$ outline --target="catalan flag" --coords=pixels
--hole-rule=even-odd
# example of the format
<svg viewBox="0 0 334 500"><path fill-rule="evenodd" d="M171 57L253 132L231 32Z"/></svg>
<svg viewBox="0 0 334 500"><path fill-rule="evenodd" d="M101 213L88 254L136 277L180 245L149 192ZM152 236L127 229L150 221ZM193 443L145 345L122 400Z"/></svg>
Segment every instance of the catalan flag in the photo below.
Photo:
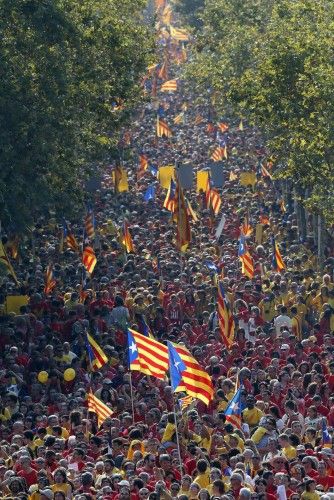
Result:
<svg viewBox="0 0 334 500"><path fill-rule="evenodd" d="M240 386L235 393L233 397L225 410L226 423L227 422L228 422L239 429L241 428L241 390L242 390L241 386Z"/></svg>
<svg viewBox="0 0 334 500"><path fill-rule="evenodd" d="M211 378L184 346L174 344L168 341L169 368L171 383L174 392L184 392L190 396L202 400L207 406L213 398L213 387Z"/></svg>
<svg viewBox="0 0 334 500"><path fill-rule="evenodd" d="M254 275L254 267L253 260L248 250L245 238L245 236L241 235L239 241L239 246L238 255L242 264L242 273L243 275L248 277L248 278L252 279Z"/></svg>
<svg viewBox="0 0 334 500"><path fill-rule="evenodd" d="M86 246L83 250L82 258L82 262L84 266L88 273L92 274L96 265L97 261L97 259L94 251L92 247L88 246Z"/></svg>
<svg viewBox="0 0 334 500"><path fill-rule="evenodd" d="M176 246L181 252L185 252L189 245L191 241L191 231L187 207L182 187L180 185L179 181L177 181L176 186L175 201L175 205L174 212L177 223L177 227Z"/></svg>
<svg viewBox="0 0 334 500"><path fill-rule="evenodd" d="M63 225L63 229L64 239L65 240L68 247L72 250L76 252L79 252L79 246L75 237L71 230L69 229L68 224L64 221Z"/></svg>
<svg viewBox="0 0 334 500"><path fill-rule="evenodd" d="M86 339L86 345L90 367L92 371L96 371L102 368L108 362L108 358L102 349L92 336L87 332Z"/></svg>
<svg viewBox="0 0 334 500"><path fill-rule="evenodd" d="M211 156L211 159L216 162L217 161L222 161L224 157L224 148L220 146L217 146L214 150Z"/></svg>
<svg viewBox="0 0 334 500"><path fill-rule="evenodd" d="M88 395L87 401L88 407L88 411L96 414L98 419L98 426L101 426L105 420L109 417L111 417L114 413L110 407L108 406L98 398L90 391Z"/></svg>
<svg viewBox="0 0 334 500"><path fill-rule="evenodd" d="M251 235L253 231L250 224L249 219L249 215L248 211L247 211L244 217L243 223L242 224L240 228L241 231L241 235L247 238Z"/></svg>
<svg viewBox="0 0 334 500"><path fill-rule="evenodd" d="M196 212L193 209L188 199L186 197L185 199L187 207L187 210L188 216L192 217L192 218L194 222L198 222L198 216Z"/></svg>
<svg viewBox="0 0 334 500"><path fill-rule="evenodd" d="M173 179L170 179L170 184L163 206L165 208L171 212L174 213L175 207L176 185L176 184Z"/></svg>
<svg viewBox="0 0 334 500"><path fill-rule="evenodd" d="M226 347L230 348L234 340L235 324L233 316L229 302L226 296L221 282L219 282L218 285L218 300L217 298L218 316L219 324L222 338Z"/></svg>
<svg viewBox="0 0 334 500"><path fill-rule="evenodd" d="M172 92L177 91L177 87L178 87L176 78L175 80L170 80L163 83L161 86L160 90L163 92Z"/></svg>
<svg viewBox="0 0 334 500"><path fill-rule="evenodd" d="M183 412L191 405L195 402L195 399L191 396L188 395L184 397L178 399L178 403L182 412Z"/></svg>
<svg viewBox="0 0 334 500"><path fill-rule="evenodd" d="M270 223L270 221L268 215L264 214L261 214L260 217L260 223L264 225L269 225Z"/></svg>
<svg viewBox="0 0 334 500"><path fill-rule="evenodd" d="M132 240L131 234L130 234L128 222L125 220L124 219L123 227L122 244L123 244L125 248L127 253L133 253L134 251L134 246Z"/></svg>
<svg viewBox="0 0 334 500"><path fill-rule="evenodd" d="M143 176L145 172L148 168L149 164L149 162L148 158L146 154L140 154L139 157L139 167L137 175L138 179L139 179Z"/></svg>
<svg viewBox="0 0 334 500"><path fill-rule="evenodd" d="M47 294L51 293L51 292L56 285L56 282L54 278L52 265L50 263L47 267L45 275L45 282L44 293Z"/></svg>
<svg viewBox="0 0 334 500"><path fill-rule="evenodd" d="M8 258L3 244L1 240L0 241L0 262L6 266L9 272L12 276L14 280L17 285L19 284L14 270Z"/></svg>
<svg viewBox="0 0 334 500"><path fill-rule="evenodd" d="M277 272L280 272L286 268L285 264L284 263L278 246L276 242L274 236L273 238L273 248L272 265L273 269Z"/></svg>
<svg viewBox="0 0 334 500"><path fill-rule="evenodd" d="M157 116L157 125L156 132L158 137L170 137L172 136L172 132L170 128L167 123Z"/></svg>
<svg viewBox="0 0 334 500"><path fill-rule="evenodd" d="M170 26L170 36L176 40L184 42L189 40L189 36L185 29L181 29L175 28L172 26Z"/></svg>
<svg viewBox="0 0 334 500"><path fill-rule="evenodd" d="M168 66L166 61L164 61L159 70L157 74L158 78L162 80L167 80L168 76Z"/></svg>
<svg viewBox="0 0 334 500"><path fill-rule="evenodd" d="M206 205L208 209L212 207L214 213L217 215L220 209L221 205L221 199L219 194L217 190L211 187L211 181L210 174L208 174L206 188L205 195L206 201Z"/></svg>
<svg viewBox="0 0 334 500"><path fill-rule="evenodd" d="M153 64L149 66L148 65L147 70L148 74L150 75L157 69L158 65L159 64Z"/></svg>
<svg viewBox="0 0 334 500"><path fill-rule="evenodd" d="M217 126L222 133L225 133L228 129L229 128L227 124L225 123L221 123L223 122L219 123L218 122Z"/></svg>
<svg viewBox="0 0 334 500"><path fill-rule="evenodd" d="M180 113L174 117L173 122L174 120L174 124L180 124L184 122L184 112L182 112Z"/></svg>
<svg viewBox="0 0 334 500"><path fill-rule="evenodd" d="M131 371L137 371L154 377L163 380L165 379L168 368L168 350L165 345L153 339L147 337L131 329L128 329L129 366Z"/></svg>
<svg viewBox="0 0 334 500"><path fill-rule="evenodd" d="M92 240L95 236L95 218L93 208L88 206L87 211L84 222L85 235L88 239Z"/></svg>
<svg viewBox="0 0 334 500"><path fill-rule="evenodd" d="M197 116L196 114L196 116L193 123L195 125L199 125L203 122L203 118L202 116L198 114Z"/></svg>

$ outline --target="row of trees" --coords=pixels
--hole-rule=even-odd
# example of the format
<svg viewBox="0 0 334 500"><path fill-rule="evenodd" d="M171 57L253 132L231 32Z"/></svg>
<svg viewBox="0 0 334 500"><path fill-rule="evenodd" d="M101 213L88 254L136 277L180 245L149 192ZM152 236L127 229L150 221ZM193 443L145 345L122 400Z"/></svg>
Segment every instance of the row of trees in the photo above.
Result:
<svg viewBox="0 0 334 500"><path fill-rule="evenodd" d="M334 62L332 40L334 21L334 3L328 0L254 0L197 0L196 11L189 12L189 0L176 0L178 8L193 27L196 39L194 61L189 70L191 78L215 93L217 109L223 113L229 108L238 116L247 119L249 123L259 128L269 149L276 156L277 177L288 178L296 190L296 199L300 199L302 205L320 216L328 226L334 225L334 212L332 208L334 201ZM193 22L194 14L199 20Z"/></svg>
<svg viewBox="0 0 334 500"><path fill-rule="evenodd" d="M118 138L118 130L141 95L140 80L151 58L154 49L153 33L148 25L141 22L146 0L84 0L0 0L0 79L0 211L2 224L16 230L20 230L49 208L61 214L69 215L83 199L83 180L107 161L115 154ZM123 109L115 110L121 104Z"/></svg>

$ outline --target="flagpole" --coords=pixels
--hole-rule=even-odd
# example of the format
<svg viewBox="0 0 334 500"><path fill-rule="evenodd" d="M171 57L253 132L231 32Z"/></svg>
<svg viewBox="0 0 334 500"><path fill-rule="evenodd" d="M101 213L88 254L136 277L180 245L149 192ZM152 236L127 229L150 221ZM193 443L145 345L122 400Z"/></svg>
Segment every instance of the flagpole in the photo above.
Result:
<svg viewBox="0 0 334 500"><path fill-rule="evenodd" d="M179 461L179 465L181 477L183 476L182 461L180 447L178 431L178 426L176 413L175 398L173 400L173 407L174 419L176 435L176 440L178 455Z"/></svg>
<svg viewBox="0 0 334 500"><path fill-rule="evenodd" d="M133 424L135 423L135 418L134 403L133 392L132 379L132 375L130 367L129 366L130 382L130 394L132 410L132 414Z"/></svg>

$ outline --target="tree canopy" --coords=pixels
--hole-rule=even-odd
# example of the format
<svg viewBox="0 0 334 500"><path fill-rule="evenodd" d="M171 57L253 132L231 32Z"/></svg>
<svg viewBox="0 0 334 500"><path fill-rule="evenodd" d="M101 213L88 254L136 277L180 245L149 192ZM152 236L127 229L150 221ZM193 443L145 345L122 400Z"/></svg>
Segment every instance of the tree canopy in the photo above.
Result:
<svg viewBox="0 0 334 500"><path fill-rule="evenodd" d="M223 112L228 108L259 128L270 150L276 158L277 176L290 178L304 192L308 193L305 204L323 216L329 225L334 223L332 207L334 199L333 137L334 87L334 61L332 55L332 33L334 25L334 4L325 0L314 2L310 0L297 0L293 2L286 0L215 0L206 3L203 15L203 28L197 37L195 60L190 69L191 78L195 77L202 86L203 82L215 92L217 109Z"/></svg>
<svg viewBox="0 0 334 500"><path fill-rule="evenodd" d="M1 60L0 121L0 208L2 223L20 229L42 211L52 207L59 213L73 210L82 197L82 183L87 175L109 159L117 145L118 136L117 131L126 118L128 112L141 96L140 79L151 57L153 50L153 37L149 27L142 22L142 12L146 4L145 0L86 0L82 3L75 0L0 0ZM115 103L124 103L122 111L115 111Z"/></svg>

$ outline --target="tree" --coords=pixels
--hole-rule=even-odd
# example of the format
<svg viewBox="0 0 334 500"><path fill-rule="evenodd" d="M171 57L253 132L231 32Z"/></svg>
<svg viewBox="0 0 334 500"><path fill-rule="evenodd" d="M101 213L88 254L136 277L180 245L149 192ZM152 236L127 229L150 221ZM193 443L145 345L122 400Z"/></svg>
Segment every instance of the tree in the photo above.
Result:
<svg viewBox="0 0 334 500"><path fill-rule="evenodd" d="M204 27L197 45L198 56L191 70L192 76L213 89L218 98L217 105L221 110L230 106L236 114L244 116L260 129L268 146L281 165L278 176L289 178L305 192L306 187L309 194L305 204L323 216L329 224L334 224L334 217L331 209L334 199L333 143L334 81L333 77L334 63L332 56L331 33L334 22L334 4L325 0L314 2L308 0L298 1L278 0L274 2L261 0L216 0L207 4L204 14Z"/></svg>
<svg viewBox="0 0 334 500"><path fill-rule="evenodd" d="M20 229L45 210L54 207L59 215L73 212L83 196L82 182L91 171L108 160L116 147L118 136L117 131L141 95L139 83L153 49L153 38L149 28L141 22L141 12L145 5L144 0L133 2L129 0L88 0L81 2L74 0L0 0L0 28L2 35L0 47L1 66L0 113L0 208L2 214L2 223ZM114 102L124 102L124 111L114 112Z"/></svg>

